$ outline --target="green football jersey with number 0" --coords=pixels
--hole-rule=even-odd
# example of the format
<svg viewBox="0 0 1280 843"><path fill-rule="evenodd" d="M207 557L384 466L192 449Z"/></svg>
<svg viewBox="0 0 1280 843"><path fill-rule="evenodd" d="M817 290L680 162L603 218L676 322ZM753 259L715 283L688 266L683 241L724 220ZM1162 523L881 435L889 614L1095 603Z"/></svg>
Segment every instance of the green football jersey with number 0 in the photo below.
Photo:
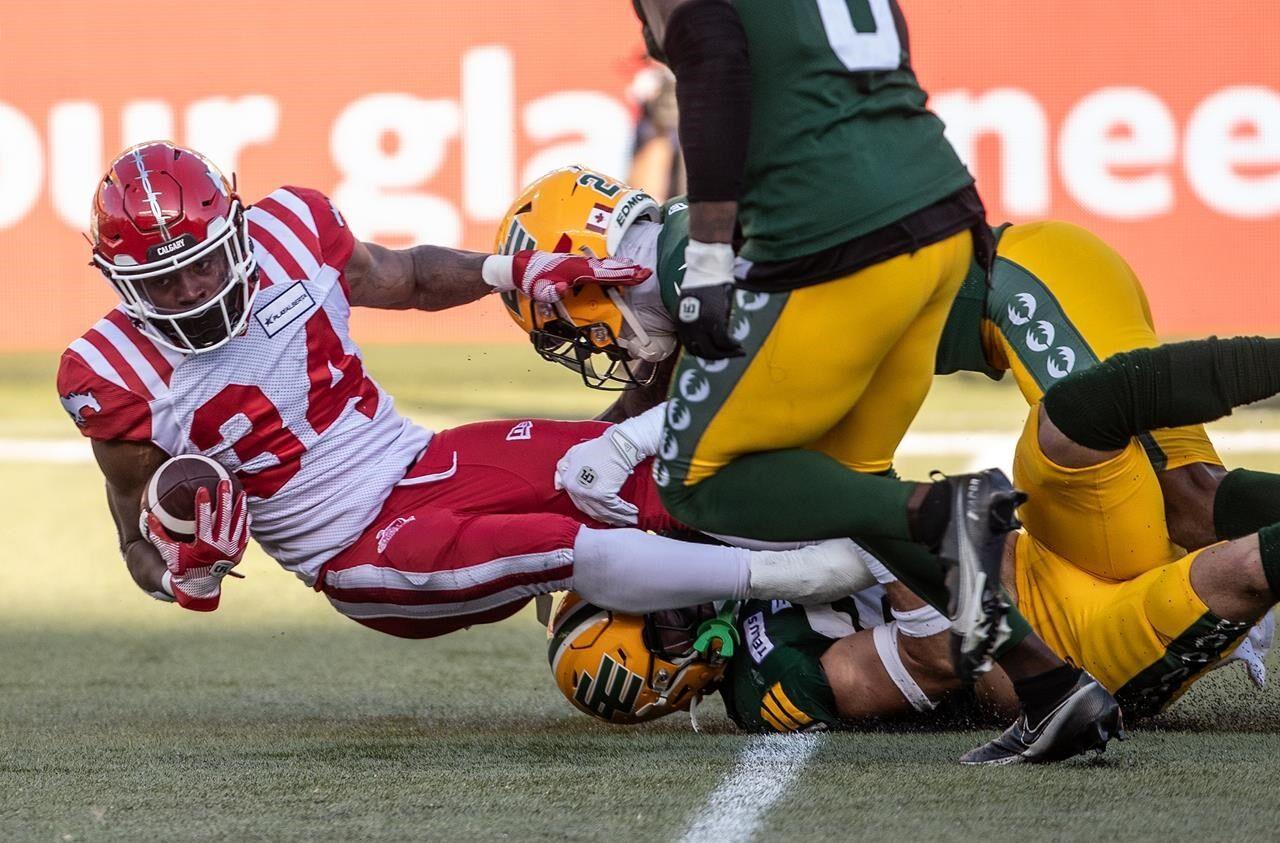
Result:
<svg viewBox="0 0 1280 843"><path fill-rule="evenodd" d="M912 69L905 23L895 0L732 0L747 32L752 72L752 114L749 152L739 216L746 240L740 255L754 262L773 262L811 254L883 227L952 194L972 183L972 178L945 137L943 121L926 108L926 97Z"/></svg>

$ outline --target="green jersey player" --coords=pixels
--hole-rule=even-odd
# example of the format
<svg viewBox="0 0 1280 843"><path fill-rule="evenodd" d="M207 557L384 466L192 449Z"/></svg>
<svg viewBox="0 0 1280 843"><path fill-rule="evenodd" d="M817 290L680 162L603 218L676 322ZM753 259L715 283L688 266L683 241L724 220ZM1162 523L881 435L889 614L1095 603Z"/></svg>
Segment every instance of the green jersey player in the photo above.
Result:
<svg viewBox="0 0 1280 843"><path fill-rule="evenodd" d="M588 288L558 304L545 305L520 296L505 297L510 314L530 336L540 355L577 369L591 386L625 386L657 380L652 373L674 357L677 345L671 308L678 305L676 290L687 271L678 258L688 239L689 204L678 198L661 207L637 191L591 170L570 168L541 177L516 200L498 232L497 249L526 248L531 244L550 244L558 250L628 256L659 271L646 282L620 295ZM611 465L576 465L584 456L579 448L566 456L559 481L586 512L609 523L626 523L636 517L633 505L619 498L616 491L643 454L660 456L655 469L659 478L676 443L671 431L688 425L690 416L675 398L660 409L629 408L620 416L636 415L613 431L619 448ZM912 589L945 610L948 600L944 566L938 556L911 542L897 542L884 550ZM1014 630L1001 654L1027 643L1034 648L1030 658L1017 660L1026 676L1058 668L1070 685L1041 694L1029 693L1019 698L1053 708L1076 681L1075 673L1034 637L1021 617L1015 611L1008 615ZM710 387L695 374L678 374L674 388L686 401L701 395ZM764 308L772 294L738 291L738 298L748 310ZM632 462L618 456L626 453L637 457ZM801 535L812 525L796 528Z"/></svg>
<svg viewBox="0 0 1280 843"><path fill-rule="evenodd" d="M954 588L942 587L957 625L956 670L967 676L1026 638L1025 627L1005 628L1009 605L996 584L997 558L984 550L1010 523L1004 516L1017 496L998 469L930 484L905 482L888 475L895 449L928 392L938 340L952 301L975 255L986 266L991 239L971 177L947 141L915 75L906 23L894 0L638 0L649 43L675 73L689 185L689 229L675 325L684 347L670 398L666 443L655 478L670 514L699 529L777 542L821 535L918 542L956 567ZM1063 667L1033 641L1022 648L1032 670ZM740 263L732 246L735 223L741 225Z"/></svg>

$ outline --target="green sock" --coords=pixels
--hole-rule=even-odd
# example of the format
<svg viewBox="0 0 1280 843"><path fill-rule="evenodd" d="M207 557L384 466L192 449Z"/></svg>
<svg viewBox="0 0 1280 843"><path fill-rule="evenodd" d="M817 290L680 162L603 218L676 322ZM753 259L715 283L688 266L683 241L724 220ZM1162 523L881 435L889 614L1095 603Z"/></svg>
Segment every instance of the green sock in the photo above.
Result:
<svg viewBox="0 0 1280 843"><path fill-rule="evenodd" d="M1124 447L1131 438L1149 430L1209 422L1231 414L1232 408L1280 394L1280 340L1255 337L1213 338L1122 352L1053 384L1042 400L1051 421L1074 442L1098 450L1115 450Z"/></svg>
<svg viewBox="0 0 1280 843"><path fill-rule="evenodd" d="M1235 469L1227 474L1216 491L1213 504L1213 519L1215 531L1220 540L1236 539L1251 534L1280 521L1280 474L1239 469Z"/></svg>
<svg viewBox="0 0 1280 843"><path fill-rule="evenodd" d="M1261 563L1265 577L1274 597L1280 600L1280 524L1274 524L1257 530Z"/></svg>
<svg viewBox="0 0 1280 843"><path fill-rule="evenodd" d="M760 540L785 541L859 536L909 539L906 505L915 485L886 476L857 473L823 453L800 449L790 449L742 456L698 484L663 490L663 500L672 516L705 531Z"/></svg>

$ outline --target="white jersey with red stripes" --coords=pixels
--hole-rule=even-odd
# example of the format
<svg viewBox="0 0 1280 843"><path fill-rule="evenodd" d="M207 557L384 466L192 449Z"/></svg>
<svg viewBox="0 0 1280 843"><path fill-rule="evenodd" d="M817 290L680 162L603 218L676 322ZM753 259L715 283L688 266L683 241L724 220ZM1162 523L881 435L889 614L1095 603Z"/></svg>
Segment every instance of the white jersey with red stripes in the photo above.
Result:
<svg viewBox="0 0 1280 843"><path fill-rule="evenodd" d="M311 585L321 564L352 543L373 520L386 497L429 442L432 434L396 413L392 398L364 371L360 354L349 334L350 301L343 271L356 243L344 221L322 193L302 188L280 188L245 212L261 283L246 331L218 349L186 356L155 343L118 307L68 347L61 360L57 384L62 403L84 435L99 440L150 441L171 455L197 453L213 458L237 474L249 496L253 536L273 558Z"/></svg>

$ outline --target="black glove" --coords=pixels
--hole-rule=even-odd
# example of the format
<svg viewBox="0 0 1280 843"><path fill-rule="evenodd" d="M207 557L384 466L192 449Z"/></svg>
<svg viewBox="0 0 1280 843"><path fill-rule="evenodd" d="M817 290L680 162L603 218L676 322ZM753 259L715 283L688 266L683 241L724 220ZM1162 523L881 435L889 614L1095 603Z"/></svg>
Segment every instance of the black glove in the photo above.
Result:
<svg viewBox="0 0 1280 843"><path fill-rule="evenodd" d="M711 244L690 240L685 249L686 269L677 310L676 330L684 348L697 357L707 360L716 360L744 356L744 349L730 334L730 320L735 290L733 275L734 254L731 247L726 244Z"/></svg>
<svg viewBox="0 0 1280 843"><path fill-rule="evenodd" d="M678 312L677 333L684 348L697 357L708 360L715 360L744 356L744 351L741 345L729 335L729 322L735 288L731 282L718 285L683 291L679 301Z"/></svg>

